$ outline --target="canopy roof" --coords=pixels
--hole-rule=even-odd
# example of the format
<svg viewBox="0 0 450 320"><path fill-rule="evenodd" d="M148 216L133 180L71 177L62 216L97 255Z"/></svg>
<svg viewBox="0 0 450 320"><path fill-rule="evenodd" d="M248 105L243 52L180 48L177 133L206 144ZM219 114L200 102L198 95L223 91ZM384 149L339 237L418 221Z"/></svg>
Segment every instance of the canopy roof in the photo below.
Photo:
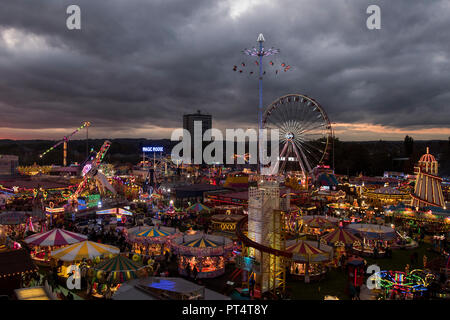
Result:
<svg viewBox="0 0 450 320"><path fill-rule="evenodd" d="M98 256L106 254L117 254L120 252L119 248L109 245L94 242L85 240L85 241L69 245L62 248L57 249L51 252L51 256L56 259L64 261L78 261L84 259L92 259Z"/></svg>
<svg viewBox="0 0 450 320"><path fill-rule="evenodd" d="M340 228L320 238L324 240L329 244L335 245L341 243L344 245L352 245L352 244L357 241L361 240L351 233L341 228Z"/></svg>
<svg viewBox="0 0 450 320"><path fill-rule="evenodd" d="M24 248L17 250L11 250L4 252L0 253L0 278L5 277L16 276L25 273L37 271L38 269L31 259L30 255Z"/></svg>
<svg viewBox="0 0 450 320"><path fill-rule="evenodd" d="M193 211L197 212L208 211L208 213L211 209L203 204L199 203L195 203L195 204L190 206L187 210L189 211Z"/></svg>
<svg viewBox="0 0 450 320"><path fill-rule="evenodd" d="M354 234L359 234L363 237L370 239L388 240L392 240L396 238L396 234L394 229L390 227L380 225L372 224L352 224L347 226L347 229Z"/></svg>
<svg viewBox="0 0 450 320"><path fill-rule="evenodd" d="M382 187L377 189L371 192L375 194L393 195L407 195L407 193L402 192L397 189L396 189L392 187L386 186L388 187Z"/></svg>
<svg viewBox="0 0 450 320"><path fill-rule="evenodd" d="M170 233L165 231L159 230L154 228L150 228L150 229L140 232L136 233L136 236L139 237L155 237L166 236L170 235Z"/></svg>
<svg viewBox="0 0 450 320"><path fill-rule="evenodd" d="M329 260L330 253L326 252L311 245L304 241L301 241L287 248L285 251L292 252L294 261L303 262L317 262Z"/></svg>
<svg viewBox="0 0 450 320"><path fill-rule="evenodd" d="M224 245L211 240L202 237L198 239L183 243L183 246L199 248L213 248Z"/></svg>
<svg viewBox="0 0 450 320"><path fill-rule="evenodd" d="M74 233L66 230L60 229L52 229L52 230L45 232L37 234L32 235L24 239L25 242L32 245L41 246L59 246L71 244L86 240L87 240L87 236L80 234Z"/></svg>
<svg viewBox="0 0 450 320"><path fill-rule="evenodd" d="M135 262L123 256L119 255L117 255L117 256L107 260L101 262L94 266L94 269L101 270L107 272L115 272L130 271L134 271L138 270L144 266L140 262Z"/></svg>
<svg viewBox="0 0 450 320"><path fill-rule="evenodd" d="M127 210L120 208L111 208L109 209L101 210L96 212L96 214L101 215L105 214L124 215L133 215L133 213Z"/></svg>

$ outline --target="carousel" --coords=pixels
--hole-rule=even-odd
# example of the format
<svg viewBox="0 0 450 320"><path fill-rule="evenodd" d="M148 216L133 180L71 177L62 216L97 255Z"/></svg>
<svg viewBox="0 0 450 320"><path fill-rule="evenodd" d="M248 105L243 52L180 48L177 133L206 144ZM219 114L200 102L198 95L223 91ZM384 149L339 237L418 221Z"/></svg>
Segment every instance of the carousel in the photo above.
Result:
<svg viewBox="0 0 450 320"><path fill-rule="evenodd" d="M91 293L94 298L101 298L111 296L118 290L123 282L138 278L144 278L151 274L153 268L150 263L154 261L149 260L149 264L150 265L144 265L139 261L134 261L135 259L131 260L122 255L118 255L113 258L107 259L95 265L89 270L89 274L92 279L92 289Z"/></svg>
<svg viewBox="0 0 450 320"><path fill-rule="evenodd" d="M353 250L357 253L363 255L375 255L375 253L383 255L387 248L395 247L395 243L398 237L396 231L391 227L381 225L373 224L351 224L346 227L346 230L350 232L354 235L362 239L361 245L355 244L353 246Z"/></svg>
<svg viewBox="0 0 450 320"><path fill-rule="evenodd" d="M308 283L312 280L321 280L328 270L327 265L333 260L333 248L329 246L322 244L319 246L317 242L311 241L302 241L296 242L296 240L287 241L287 246L286 251L292 253L292 260L289 267L290 269L290 274L295 278L304 279L305 283Z"/></svg>
<svg viewBox="0 0 450 320"><path fill-rule="evenodd" d="M225 264L231 255L232 253L234 244L231 240L225 237L202 234L190 235L188 235L175 239L171 242L173 251L179 257L178 262L178 270L180 275L187 276L191 275L194 269L197 269L197 278L214 278L224 274L225 272Z"/></svg>
<svg viewBox="0 0 450 320"><path fill-rule="evenodd" d="M321 237L320 241L324 244L334 247L336 259L340 259L341 256L345 253L346 249L350 249L354 246L361 246L361 240L357 237L348 231L342 228L339 228L334 231Z"/></svg>
<svg viewBox="0 0 450 320"><path fill-rule="evenodd" d="M168 242L182 235L178 232L176 228L163 227L159 226L160 227L136 227L128 229L126 233L127 240L132 246L132 252L139 255L146 256L158 256L164 254L164 252L169 250Z"/></svg>
<svg viewBox="0 0 450 320"><path fill-rule="evenodd" d="M315 239L320 236L326 233L334 231L338 227L339 221L336 217L312 215L310 216L304 216L301 218L302 222L302 226L301 230L309 236Z"/></svg>
<svg viewBox="0 0 450 320"><path fill-rule="evenodd" d="M186 211L190 213L192 212L197 214L202 213L209 213L211 210L212 209L208 207L201 203L195 203L186 209Z"/></svg>
<svg viewBox="0 0 450 320"><path fill-rule="evenodd" d="M24 239L24 242L28 244L31 248L31 256L37 265L48 266L50 263L50 255L51 251L61 247L87 240L87 236L80 234L61 229L52 229L52 230L45 232L32 235Z"/></svg>

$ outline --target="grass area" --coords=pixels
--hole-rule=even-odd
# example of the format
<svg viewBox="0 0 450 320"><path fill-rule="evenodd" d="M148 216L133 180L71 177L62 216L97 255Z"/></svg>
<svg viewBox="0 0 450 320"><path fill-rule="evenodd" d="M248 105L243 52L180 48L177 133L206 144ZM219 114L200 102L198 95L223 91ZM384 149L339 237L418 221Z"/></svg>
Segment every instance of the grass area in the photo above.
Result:
<svg viewBox="0 0 450 320"><path fill-rule="evenodd" d="M397 250L393 250L392 257L391 259L384 258L374 259L366 259L369 265L372 264L377 264L383 270L387 270L404 271L406 264L410 264L410 270L423 268L423 256L426 255L429 261L439 256L438 253L431 251L431 245L426 243L422 243L418 248L411 250L403 250L399 249ZM413 252L418 252L419 261L418 265L411 265L410 257Z"/></svg>
<svg viewBox="0 0 450 320"><path fill-rule="evenodd" d="M323 300L324 296L329 295L336 296L342 300L348 300L349 298L347 291L347 274L339 269L331 269L328 273L325 279L319 282L314 282L307 284L302 281L292 279L288 280L287 286L291 295L292 299L307 300ZM410 264L410 270L423 268L423 256L426 255L429 261L439 256L437 253L430 251L431 245L423 242L419 247L413 250L393 250L392 254L392 258L382 258L376 259L366 258L368 265L377 264L383 270L387 270L404 271L406 264ZM419 264L415 266L411 266L410 255L416 251L419 256Z"/></svg>
<svg viewBox="0 0 450 320"><path fill-rule="evenodd" d="M345 272L338 269L332 269L327 273L326 278L319 282L312 282L308 284L301 280L288 280L287 287L291 297L294 300L323 300L324 296L328 295L337 296L341 300L348 300L349 298L347 293L345 292L347 284L347 277Z"/></svg>

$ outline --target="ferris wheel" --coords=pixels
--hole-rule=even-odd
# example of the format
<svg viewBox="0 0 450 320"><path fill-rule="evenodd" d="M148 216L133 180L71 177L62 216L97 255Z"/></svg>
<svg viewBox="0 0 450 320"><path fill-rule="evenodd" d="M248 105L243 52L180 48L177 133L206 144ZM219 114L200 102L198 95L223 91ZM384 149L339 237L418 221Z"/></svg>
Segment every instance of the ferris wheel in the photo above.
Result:
<svg viewBox="0 0 450 320"><path fill-rule="evenodd" d="M311 98L301 94L289 94L279 98L270 105L266 110L263 116L263 122L262 127L269 130L274 129L279 129L280 153L278 159L279 173L286 171L286 164L289 162L297 163L299 168L304 175L311 173L313 168L327 160L328 158L333 135L331 124L328 117L323 109L318 102Z"/></svg>

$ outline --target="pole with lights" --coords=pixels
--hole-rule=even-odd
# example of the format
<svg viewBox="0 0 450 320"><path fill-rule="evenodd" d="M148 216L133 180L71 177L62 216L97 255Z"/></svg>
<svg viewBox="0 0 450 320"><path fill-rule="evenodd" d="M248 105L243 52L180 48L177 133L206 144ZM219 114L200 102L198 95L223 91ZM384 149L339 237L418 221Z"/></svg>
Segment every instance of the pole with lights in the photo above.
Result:
<svg viewBox="0 0 450 320"><path fill-rule="evenodd" d="M258 163L258 170L261 175L263 166L261 161L263 156L262 131L263 102L263 57L277 54L281 50L272 48L266 49L262 46L265 41L263 34L262 33L257 37L258 48L246 49L243 51L246 55L258 57L259 71L259 96L258 119L258 148L259 152Z"/></svg>

